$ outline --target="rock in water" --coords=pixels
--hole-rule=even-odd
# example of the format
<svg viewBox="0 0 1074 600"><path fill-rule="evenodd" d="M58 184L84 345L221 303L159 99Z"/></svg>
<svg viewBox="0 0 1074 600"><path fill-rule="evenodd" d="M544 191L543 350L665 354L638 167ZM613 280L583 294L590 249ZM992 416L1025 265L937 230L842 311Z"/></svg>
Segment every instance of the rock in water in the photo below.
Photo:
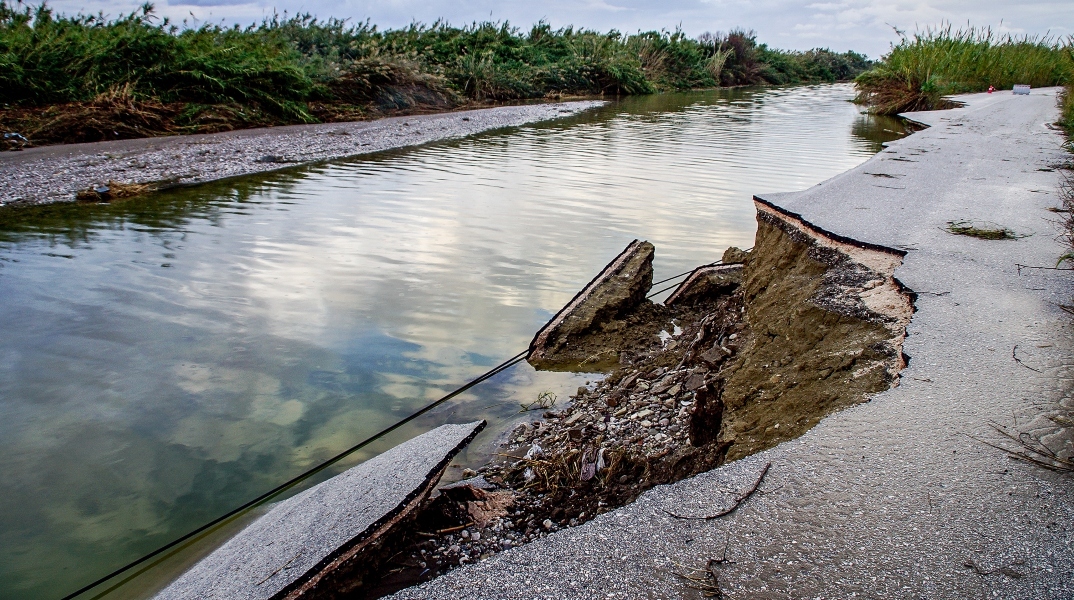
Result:
<svg viewBox="0 0 1074 600"><path fill-rule="evenodd" d="M611 323L619 316L628 313L646 301L646 296L652 286L654 247L651 243L635 240L609 264L547 324L538 332L531 344L527 361L538 368L549 366L563 361L561 354L571 342L600 329L602 325Z"/></svg>

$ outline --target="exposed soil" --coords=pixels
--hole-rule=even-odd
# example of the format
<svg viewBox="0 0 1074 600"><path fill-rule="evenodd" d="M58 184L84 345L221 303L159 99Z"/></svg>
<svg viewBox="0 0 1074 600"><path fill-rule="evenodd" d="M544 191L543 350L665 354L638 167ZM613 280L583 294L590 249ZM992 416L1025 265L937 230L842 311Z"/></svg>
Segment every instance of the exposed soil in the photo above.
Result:
<svg viewBox="0 0 1074 600"><path fill-rule="evenodd" d="M369 597L378 597L578 523L628 503L653 486L677 481L801 435L826 415L898 384L898 371L906 365L900 348L913 309L912 298L891 275L903 256L899 252L838 239L759 201L757 247L749 255L732 248L724 258L746 261L741 286L730 293L724 288L687 306L661 306L645 301L628 315L619 315L593 331L592 340L575 342L587 352L614 352L619 361L601 382L579 389L568 407L516 427L495 460L430 500L413 530L398 542L383 579L363 592Z"/></svg>

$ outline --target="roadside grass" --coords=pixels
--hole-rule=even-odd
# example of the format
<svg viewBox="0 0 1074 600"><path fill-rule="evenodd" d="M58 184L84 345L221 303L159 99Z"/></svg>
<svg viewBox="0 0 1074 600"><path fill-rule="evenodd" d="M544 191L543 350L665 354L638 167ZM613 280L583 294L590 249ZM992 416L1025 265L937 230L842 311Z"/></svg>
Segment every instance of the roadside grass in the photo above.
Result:
<svg viewBox="0 0 1074 600"><path fill-rule="evenodd" d="M951 94L986 91L990 85L1000 90L1023 84L1039 87L1074 83L1074 38L1059 40L1048 37L998 35L989 28L971 28L955 30L949 25L905 36L873 68L856 77L859 102L870 105L873 113L890 115L908 111L949 108L951 103L943 98ZM1067 119L1071 118L1071 108L1067 105Z"/></svg>
<svg viewBox="0 0 1074 600"><path fill-rule="evenodd" d="M624 95L725 86L804 83L850 80L873 65L863 55L818 49L805 52L778 51L758 42L752 32L741 30L690 38L678 30L627 34L568 28L554 29L542 21L526 31L503 23L484 22L457 28L441 21L382 31L368 22L351 23L340 19L319 20L309 15L275 16L246 27L178 24L156 17L151 3L130 14L112 18L101 15L58 15L45 5L31 6L0 1L0 130L21 135L33 145L216 131L257 126L364 119L386 114L437 111L478 104L571 96Z"/></svg>
<svg viewBox="0 0 1074 600"><path fill-rule="evenodd" d="M1074 81L1069 81L1060 97L1060 120L1058 124L1063 127L1067 134L1068 138L1074 140Z"/></svg>
<svg viewBox="0 0 1074 600"><path fill-rule="evenodd" d="M948 222L945 229L950 233L957 235L962 235L987 240L997 240L1018 239L1025 236L1018 235L1009 229L990 223L977 223L965 220Z"/></svg>

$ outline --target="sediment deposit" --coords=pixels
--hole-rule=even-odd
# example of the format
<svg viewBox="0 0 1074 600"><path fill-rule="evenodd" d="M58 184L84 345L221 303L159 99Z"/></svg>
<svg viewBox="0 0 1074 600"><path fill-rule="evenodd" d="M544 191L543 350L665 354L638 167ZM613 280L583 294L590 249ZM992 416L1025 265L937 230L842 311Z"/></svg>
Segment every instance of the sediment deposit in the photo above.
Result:
<svg viewBox="0 0 1074 600"><path fill-rule="evenodd" d="M512 106L437 114L387 118L374 121L285 126L208 134L150 138L42 147L0 154L0 206L16 206L75 201L79 193L92 199L94 188L137 185L152 189L193 184L264 172L470 135L481 132L567 116L602 105L598 100Z"/></svg>

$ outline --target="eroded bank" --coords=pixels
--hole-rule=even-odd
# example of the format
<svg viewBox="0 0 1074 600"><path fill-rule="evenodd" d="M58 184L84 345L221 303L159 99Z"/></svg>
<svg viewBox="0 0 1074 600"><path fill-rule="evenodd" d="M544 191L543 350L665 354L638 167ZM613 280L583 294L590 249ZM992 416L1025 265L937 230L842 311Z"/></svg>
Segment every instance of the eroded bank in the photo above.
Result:
<svg viewBox="0 0 1074 600"><path fill-rule="evenodd" d="M1056 240L1057 177L1054 166L1066 159L1060 134L1046 126L1056 121L1055 90L1041 90L1026 98L1002 94L961 97L966 108L913 116L931 127L891 146L859 168L801 193L763 195L764 200L843 240L855 239L906 252L894 275L917 294L914 317L901 348L911 359L897 385L829 416L797 438L671 485L657 486L624 507L397 594L398 598L495 598L700 597L706 593L749 598L818 597L934 597L1065 598L1074 592L1068 575L1074 567L1074 497L1068 478L1010 459L1008 455L975 440L1001 441L993 425L1026 426L1047 407L1070 405L1070 350L1074 336L1068 315L1060 308L1074 293L1068 274L1048 269L1065 250ZM943 225L962 219L988 220L1019 233L1020 238L998 241L952 235ZM702 518L723 513L752 489L756 491L744 505L718 519Z"/></svg>
<svg viewBox="0 0 1074 600"><path fill-rule="evenodd" d="M391 578L370 595L428 578L587 521L629 503L654 486L678 481L800 436L827 415L897 385L905 360L901 347L913 309L913 295L893 277L906 252L838 237L762 200L756 200L758 232L751 252L730 248L717 264L698 267L662 305L651 302L653 245L635 240L536 335L528 360L540 368L586 371L602 365L608 375L592 387L580 388L567 409L545 411L541 418L518 426L492 463L474 473L474 478L449 487L432 500L405 541L400 543Z"/></svg>

